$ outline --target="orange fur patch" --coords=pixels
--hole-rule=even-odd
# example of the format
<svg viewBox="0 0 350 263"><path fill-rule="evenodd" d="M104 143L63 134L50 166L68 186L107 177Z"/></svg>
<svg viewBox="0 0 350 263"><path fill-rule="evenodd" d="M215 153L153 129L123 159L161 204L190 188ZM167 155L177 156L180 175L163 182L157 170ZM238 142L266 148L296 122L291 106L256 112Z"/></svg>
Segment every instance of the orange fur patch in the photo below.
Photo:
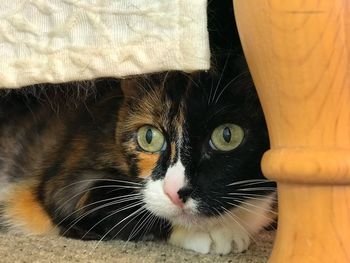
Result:
<svg viewBox="0 0 350 263"><path fill-rule="evenodd" d="M154 168L155 167L160 155L157 153L145 153L141 152L138 156L139 161L138 162L138 168L140 169L140 173L139 177L144 178L150 176L152 171Z"/></svg>
<svg viewBox="0 0 350 263"><path fill-rule="evenodd" d="M14 227L26 233L31 234L39 235L46 234L53 234L54 227L52 222L50 218L46 212L37 199L32 189L27 186L17 187L12 193L9 202L6 206L5 211L5 215L8 220L10 227Z"/></svg>

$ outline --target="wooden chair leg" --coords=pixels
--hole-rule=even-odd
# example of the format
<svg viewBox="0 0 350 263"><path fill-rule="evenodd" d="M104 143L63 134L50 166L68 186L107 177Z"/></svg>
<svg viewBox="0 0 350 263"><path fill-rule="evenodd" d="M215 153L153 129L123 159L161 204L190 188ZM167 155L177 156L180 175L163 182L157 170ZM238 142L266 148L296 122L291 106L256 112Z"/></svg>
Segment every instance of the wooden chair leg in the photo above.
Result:
<svg viewBox="0 0 350 263"><path fill-rule="evenodd" d="M264 156L262 163L263 172L269 178L278 181L279 209L279 226L273 251L269 262L284 263L323 263L350 262L350 5L348 0L234 0L236 20L245 54L266 116L272 148Z"/></svg>

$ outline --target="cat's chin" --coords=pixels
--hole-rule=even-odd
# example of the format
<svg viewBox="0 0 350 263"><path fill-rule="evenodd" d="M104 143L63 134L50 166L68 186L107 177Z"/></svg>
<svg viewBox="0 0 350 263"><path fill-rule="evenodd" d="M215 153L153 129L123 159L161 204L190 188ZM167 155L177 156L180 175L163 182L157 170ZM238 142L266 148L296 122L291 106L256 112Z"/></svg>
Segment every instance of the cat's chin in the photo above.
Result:
<svg viewBox="0 0 350 263"><path fill-rule="evenodd" d="M179 213L175 215L171 218L166 218L174 225L178 225L190 228L199 224L200 220L200 216L189 213L185 212L187 211L181 210L183 211L179 211Z"/></svg>

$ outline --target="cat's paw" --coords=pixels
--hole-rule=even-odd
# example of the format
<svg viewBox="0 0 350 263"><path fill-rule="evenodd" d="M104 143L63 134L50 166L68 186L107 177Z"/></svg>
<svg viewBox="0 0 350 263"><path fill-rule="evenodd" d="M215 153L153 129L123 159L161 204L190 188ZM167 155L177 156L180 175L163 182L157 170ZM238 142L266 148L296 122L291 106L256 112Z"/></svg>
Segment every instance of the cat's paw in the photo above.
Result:
<svg viewBox="0 0 350 263"><path fill-rule="evenodd" d="M209 234L204 232L191 230L186 229L182 227L174 227L168 242L173 245L174 245L190 250L204 254L208 254L211 250L212 240Z"/></svg>
<svg viewBox="0 0 350 263"><path fill-rule="evenodd" d="M248 249L250 242L250 238L248 232L242 229L236 229L232 232L232 228L226 227L219 227L210 231L210 236L213 242L212 247L212 251L217 254L221 254L225 255L231 252L240 253Z"/></svg>
<svg viewBox="0 0 350 263"><path fill-rule="evenodd" d="M174 227L174 228L169 240L169 243L177 246L197 252L205 254L211 253L216 254L221 254L225 255L231 252L240 253L248 249L250 242L250 238L248 233L242 229L233 229L228 227L224 227L220 226L212 229L207 232L199 230L189 229L182 227Z"/></svg>

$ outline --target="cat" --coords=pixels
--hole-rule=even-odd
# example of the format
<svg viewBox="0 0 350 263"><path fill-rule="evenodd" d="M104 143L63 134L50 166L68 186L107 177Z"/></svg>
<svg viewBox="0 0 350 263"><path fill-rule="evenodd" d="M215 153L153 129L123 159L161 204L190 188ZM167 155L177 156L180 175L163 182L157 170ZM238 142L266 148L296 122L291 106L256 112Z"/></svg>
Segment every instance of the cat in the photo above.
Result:
<svg viewBox="0 0 350 263"><path fill-rule="evenodd" d="M177 72L162 73L119 81L112 79L102 79L92 82L37 86L17 91L2 91L0 98L0 226L6 231L31 235L59 235L79 239L166 240L172 244L202 253L227 254L231 252L241 252L247 249L254 235L276 218L276 185L262 177L260 162L263 152L269 148L268 134L263 114L240 48L238 34L233 24L232 0L221 1L209 1L209 25L211 48L217 63L217 71L188 74Z"/></svg>
<svg viewBox="0 0 350 263"><path fill-rule="evenodd" d="M152 75L148 77L123 80L119 83L113 80L100 80L93 96L67 106L66 97L54 88L46 88L45 95L56 100L48 100L37 94L21 93L10 93L0 98L0 221L2 226L10 232L29 234L56 234L74 238L103 240L118 239L129 240L152 239L167 239L169 243L202 253L225 253L246 251L250 243L251 237L274 220L275 184L265 179L260 171L260 158L269 146L268 136L262 111L248 72L244 71L229 80L224 73L218 75L207 73L189 74L173 72Z"/></svg>

